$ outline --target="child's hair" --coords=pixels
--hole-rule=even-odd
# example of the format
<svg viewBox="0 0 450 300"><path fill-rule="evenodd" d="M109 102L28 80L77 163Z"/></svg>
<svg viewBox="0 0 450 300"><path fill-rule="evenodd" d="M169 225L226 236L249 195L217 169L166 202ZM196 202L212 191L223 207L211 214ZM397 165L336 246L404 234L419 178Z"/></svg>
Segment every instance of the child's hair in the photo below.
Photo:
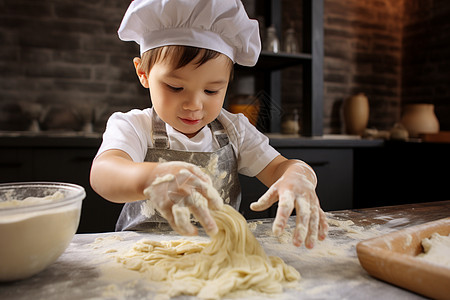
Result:
<svg viewBox="0 0 450 300"><path fill-rule="evenodd" d="M148 74L155 63L168 58L174 69L178 69L184 67L195 59L195 64L200 66L208 61L217 57L222 54L216 51L208 49L187 46L169 45L148 50L142 54L141 61L141 68ZM228 58L230 70L230 81L233 76L233 62Z"/></svg>

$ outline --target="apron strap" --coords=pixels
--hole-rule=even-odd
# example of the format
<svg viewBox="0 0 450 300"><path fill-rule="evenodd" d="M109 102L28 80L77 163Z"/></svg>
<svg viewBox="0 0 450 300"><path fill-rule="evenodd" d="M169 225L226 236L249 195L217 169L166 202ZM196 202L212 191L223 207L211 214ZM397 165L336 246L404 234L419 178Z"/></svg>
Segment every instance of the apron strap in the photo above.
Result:
<svg viewBox="0 0 450 300"><path fill-rule="evenodd" d="M166 130L166 124L160 118L156 113L154 109L152 111L152 138L154 147L160 149L169 149L169 145L168 138Z"/></svg>
<svg viewBox="0 0 450 300"><path fill-rule="evenodd" d="M228 136L224 128L220 122L216 119L208 125L211 129L213 133L221 148L227 145L229 142Z"/></svg>
<svg viewBox="0 0 450 300"><path fill-rule="evenodd" d="M152 111L152 139L154 147L158 149L169 149L169 141L168 136L166 130L166 123L162 121L156 113L154 109ZM219 144L220 148L226 146L229 142L228 136L221 123L216 119L214 121L208 124L214 135Z"/></svg>

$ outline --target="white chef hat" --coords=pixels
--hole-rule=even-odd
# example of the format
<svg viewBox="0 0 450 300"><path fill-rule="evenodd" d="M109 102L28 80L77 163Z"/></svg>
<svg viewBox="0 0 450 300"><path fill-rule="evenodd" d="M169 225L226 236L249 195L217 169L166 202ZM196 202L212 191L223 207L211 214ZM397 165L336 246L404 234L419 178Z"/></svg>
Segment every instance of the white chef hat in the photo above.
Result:
<svg viewBox="0 0 450 300"><path fill-rule="evenodd" d="M255 66L261 49L258 21L249 19L240 0L136 0L131 3L124 16L118 32L120 39L124 41L134 41L140 45L141 56L145 51L158 47L170 45L182 45L210 49L225 54L235 63L246 66Z"/></svg>

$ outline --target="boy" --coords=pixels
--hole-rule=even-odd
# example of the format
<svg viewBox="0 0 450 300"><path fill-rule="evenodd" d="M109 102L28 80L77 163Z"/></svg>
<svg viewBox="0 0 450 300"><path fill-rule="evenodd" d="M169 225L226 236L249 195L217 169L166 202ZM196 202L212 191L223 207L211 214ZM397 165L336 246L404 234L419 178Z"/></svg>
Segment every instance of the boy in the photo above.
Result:
<svg viewBox="0 0 450 300"><path fill-rule="evenodd" d="M326 218L320 207L315 191L317 180L315 173L306 163L298 160L287 160L269 145L267 137L257 131L243 115L233 115L222 108L228 84L232 75L234 63L250 66L255 65L261 48L257 22L249 19L240 0L135 0L129 7L119 29L119 37L123 40L134 40L140 45L141 57L133 60L137 75L143 87L148 88L153 106L148 109L113 114L108 122L101 147L93 163L91 173L91 184L95 191L108 200L125 204L116 226L116 230L139 230L165 220L180 234L195 235L198 231L190 222L191 212L210 236L217 232L217 227L210 213L209 209L220 209L224 200L238 210L240 203L240 191L237 173L254 176L270 188L257 202L251 204L251 209L258 211L265 210L278 200L278 209L272 229L276 235L281 234L293 209L297 212L296 227L293 234L293 242L297 247L304 243L307 248L312 248L316 240L325 238L327 230Z"/></svg>

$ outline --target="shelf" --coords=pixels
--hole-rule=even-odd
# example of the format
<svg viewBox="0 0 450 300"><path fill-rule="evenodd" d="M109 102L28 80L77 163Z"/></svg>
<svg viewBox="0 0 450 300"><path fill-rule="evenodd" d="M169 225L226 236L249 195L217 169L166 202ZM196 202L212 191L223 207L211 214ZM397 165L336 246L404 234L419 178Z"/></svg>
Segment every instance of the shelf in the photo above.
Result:
<svg viewBox="0 0 450 300"><path fill-rule="evenodd" d="M323 136L323 26L323 11L324 7L323 0L301 0L302 17L301 42L301 53L289 53L283 52L275 53L263 50L255 67L251 68L236 66L236 70L245 76L254 78L254 92L259 95L262 90L264 99L260 115L259 128L262 132L277 133L281 131L282 93L282 77L281 70L294 66L298 66L302 68L298 79L301 84L302 93L298 93L298 99L301 103L301 120L302 136ZM258 12L265 17L265 26L274 26L277 32L281 32L283 20L282 15L282 0L264 0L262 6L264 11Z"/></svg>
<svg viewBox="0 0 450 300"><path fill-rule="evenodd" d="M283 69L287 67L303 64L305 62L311 62L312 58L312 55L307 53L295 53L297 54L289 53L285 53L281 52L279 53L275 53L267 51L262 51L259 58L258 62L254 68L259 70L274 71ZM244 69L247 67L238 67Z"/></svg>

